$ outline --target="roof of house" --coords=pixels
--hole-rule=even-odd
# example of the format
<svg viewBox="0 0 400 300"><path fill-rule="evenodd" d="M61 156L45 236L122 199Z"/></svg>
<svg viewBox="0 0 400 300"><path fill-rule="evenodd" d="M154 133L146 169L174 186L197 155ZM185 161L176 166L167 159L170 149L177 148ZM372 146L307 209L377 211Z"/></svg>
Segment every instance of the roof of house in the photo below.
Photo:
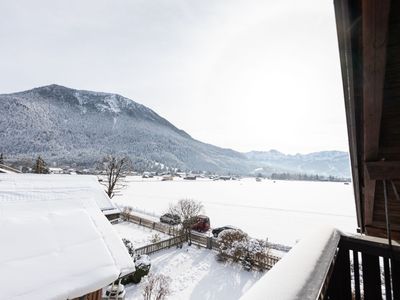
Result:
<svg viewBox="0 0 400 300"><path fill-rule="evenodd" d="M0 299L69 299L81 296L99 289L109 284L121 276L134 271L134 265L121 239L99 208L96 200L104 196L104 192L96 177L88 176L15 174L0 174L0 238L1 242L0 253Z"/></svg>
<svg viewBox="0 0 400 300"><path fill-rule="evenodd" d="M390 234L395 239L400 240L400 202L397 196L400 191L400 37L400 1L381 0L381 1L370 0L360 1L335 0L336 19L341 63L350 151L358 222L361 232L371 236L386 237L389 232L387 222L391 226Z"/></svg>
<svg viewBox="0 0 400 300"><path fill-rule="evenodd" d="M0 165L0 173L21 173L20 171L11 167L1 164Z"/></svg>

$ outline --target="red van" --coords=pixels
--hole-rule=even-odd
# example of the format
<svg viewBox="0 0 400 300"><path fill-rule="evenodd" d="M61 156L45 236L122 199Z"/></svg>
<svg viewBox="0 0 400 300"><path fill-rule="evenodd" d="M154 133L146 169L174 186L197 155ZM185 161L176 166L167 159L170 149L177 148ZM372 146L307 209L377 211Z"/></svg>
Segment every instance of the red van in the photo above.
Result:
<svg viewBox="0 0 400 300"><path fill-rule="evenodd" d="M210 218L204 215L198 215L195 220L193 226L192 224L192 229L199 232L205 232L209 230L210 226Z"/></svg>

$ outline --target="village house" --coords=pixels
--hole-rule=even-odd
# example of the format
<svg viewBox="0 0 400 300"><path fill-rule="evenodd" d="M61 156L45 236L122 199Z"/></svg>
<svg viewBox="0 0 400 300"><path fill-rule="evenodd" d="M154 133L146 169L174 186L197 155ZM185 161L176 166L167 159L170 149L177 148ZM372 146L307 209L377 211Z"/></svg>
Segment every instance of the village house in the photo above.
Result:
<svg viewBox="0 0 400 300"><path fill-rule="evenodd" d="M47 175L25 174L0 174L0 240L2 241L0 249L0 284L1 288L0 299L75 299L98 300L102 298L102 289L125 275L134 271L134 265L122 241L99 207L99 203L106 204L104 190L94 176Z"/></svg>

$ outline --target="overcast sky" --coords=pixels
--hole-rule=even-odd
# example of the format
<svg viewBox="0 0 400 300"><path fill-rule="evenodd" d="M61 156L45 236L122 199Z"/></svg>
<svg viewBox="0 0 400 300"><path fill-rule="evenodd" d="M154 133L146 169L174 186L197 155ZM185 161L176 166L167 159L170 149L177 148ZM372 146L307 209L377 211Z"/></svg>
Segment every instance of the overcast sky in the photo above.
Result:
<svg viewBox="0 0 400 300"><path fill-rule="evenodd" d="M303 153L330 149L347 150L347 135L333 4L333 0L259 0L78 0L34 0L1 0L0 5L0 93L9 93L54 83L74 88L119 93L151 108L198 140L241 151L277 149L287 153Z"/></svg>

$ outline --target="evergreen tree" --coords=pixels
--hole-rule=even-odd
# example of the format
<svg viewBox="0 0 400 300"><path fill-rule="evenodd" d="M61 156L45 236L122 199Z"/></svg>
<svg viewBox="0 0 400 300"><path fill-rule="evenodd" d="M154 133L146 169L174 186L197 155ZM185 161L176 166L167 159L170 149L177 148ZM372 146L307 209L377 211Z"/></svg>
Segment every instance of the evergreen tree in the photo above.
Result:
<svg viewBox="0 0 400 300"><path fill-rule="evenodd" d="M45 162L41 157L42 156L38 156L38 159L37 157L36 162L34 168L34 172L38 174L47 174L49 171Z"/></svg>
<svg viewBox="0 0 400 300"><path fill-rule="evenodd" d="M0 164L3 164L4 166L4 156L2 152L0 155Z"/></svg>

